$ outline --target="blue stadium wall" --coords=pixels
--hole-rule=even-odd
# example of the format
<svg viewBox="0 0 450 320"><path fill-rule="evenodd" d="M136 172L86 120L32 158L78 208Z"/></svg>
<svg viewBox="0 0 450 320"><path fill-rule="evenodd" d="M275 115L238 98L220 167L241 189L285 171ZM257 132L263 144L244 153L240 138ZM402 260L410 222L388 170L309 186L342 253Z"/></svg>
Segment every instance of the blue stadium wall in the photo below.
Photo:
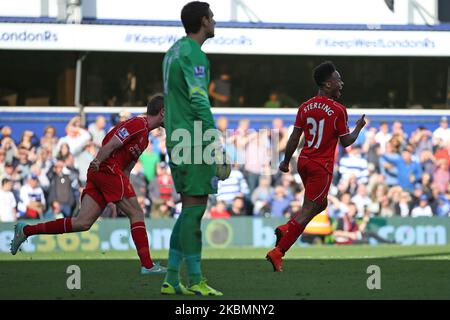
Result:
<svg viewBox="0 0 450 320"><path fill-rule="evenodd" d="M13 130L13 139L19 141L24 130L31 130L41 137L44 128L48 125L53 125L56 129L58 138L65 135L65 127L71 118L79 114L78 109L73 107L19 108L21 107L0 107L0 128L4 126L10 126ZM450 118L450 110L425 110L407 109L399 110L381 109L375 110L349 109L349 118L350 126L352 126L361 114L365 113L370 120L370 126L378 127L381 122L385 121L390 124L397 120L402 122L405 132L409 134L421 125L430 130L434 130L438 127L441 117L445 116ZM296 109L267 110L263 109L252 109L248 108L236 109L228 108L226 109L213 109L213 114L216 119L222 116L228 117L229 123L229 129L235 129L240 119L249 119L251 128L256 129L272 126L272 120L276 118L280 118L284 120L285 126L291 125L295 122ZM87 124L93 122L98 115L102 115L106 117L108 123L107 127L111 126L112 120L124 108L109 108L95 107L85 109L85 115ZM129 108L130 112L135 115L145 111L144 108Z"/></svg>

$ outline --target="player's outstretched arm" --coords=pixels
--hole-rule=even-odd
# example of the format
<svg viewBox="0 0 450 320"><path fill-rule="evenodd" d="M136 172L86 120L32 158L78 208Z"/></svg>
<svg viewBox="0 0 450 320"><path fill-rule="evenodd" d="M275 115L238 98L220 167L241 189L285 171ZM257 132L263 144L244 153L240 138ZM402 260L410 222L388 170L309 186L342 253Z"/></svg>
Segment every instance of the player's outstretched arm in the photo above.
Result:
<svg viewBox="0 0 450 320"><path fill-rule="evenodd" d="M289 170L289 163L291 159L293 154L297 148L298 147L300 138L304 130L298 127L294 127L293 131L290 136L286 146L285 156L283 161L280 163L279 167L280 171L284 172L288 172Z"/></svg>
<svg viewBox="0 0 450 320"><path fill-rule="evenodd" d="M355 128L352 132L346 135L340 137L340 144L345 148L349 146L355 142L358 137L360 132L365 125L366 123L365 119L365 114L363 114L360 119L357 120Z"/></svg>
<svg viewBox="0 0 450 320"><path fill-rule="evenodd" d="M97 155L94 159L90 164L89 169L92 169L97 172L101 163L102 162L110 156L113 151L121 147L122 145L121 141L115 136L113 136L109 142L100 148L100 149Z"/></svg>

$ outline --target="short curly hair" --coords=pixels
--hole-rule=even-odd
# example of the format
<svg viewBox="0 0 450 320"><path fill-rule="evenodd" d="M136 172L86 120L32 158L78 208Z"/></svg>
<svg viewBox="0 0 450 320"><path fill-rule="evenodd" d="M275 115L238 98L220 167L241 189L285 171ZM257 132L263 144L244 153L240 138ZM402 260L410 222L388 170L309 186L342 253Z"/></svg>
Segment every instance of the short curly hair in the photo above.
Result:
<svg viewBox="0 0 450 320"><path fill-rule="evenodd" d="M327 81L336 70L335 66L334 65L331 61L324 61L319 65L314 68L313 72L313 76L314 80L319 87L322 87L325 81Z"/></svg>

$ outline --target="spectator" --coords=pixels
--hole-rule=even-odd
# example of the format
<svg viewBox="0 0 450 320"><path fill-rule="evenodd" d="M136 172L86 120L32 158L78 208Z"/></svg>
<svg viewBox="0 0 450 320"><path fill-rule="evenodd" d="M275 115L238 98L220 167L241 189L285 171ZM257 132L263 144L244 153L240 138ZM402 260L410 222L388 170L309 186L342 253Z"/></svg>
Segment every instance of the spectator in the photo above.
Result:
<svg viewBox="0 0 450 320"><path fill-rule="evenodd" d="M80 192L80 188L79 171L75 166L74 160L74 156L70 153L64 160L64 167L63 172L69 176L70 177L72 189L74 193L75 199L79 199L81 194Z"/></svg>
<svg viewBox="0 0 450 320"><path fill-rule="evenodd" d="M69 147L70 153L76 156L81 153L85 146L91 138L89 132L85 129L81 127L79 117L74 117L69 123L66 127L66 136L59 139L57 146L57 150L59 150L62 144L67 143Z"/></svg>
<svg viewBox="0 0 450 320"><path fill-rule="evenodd" d="M146 194L147 194L148 184L144 174L141 162L138 161L135 165L131 171L130 176L130 181L135 191L136 195L136 196L140 196L145 198Z"/></svg>
<svg viewBox="0 0 450 320"><path fill-rule="evenodd" d="M450 216L450 197L443 194L441 194L438 198L438 203L436 213L437 211L437 216L441 216L448 217Z"/></svg>
<svg viewBox="0 0 450 320"><path fill-rule="evenodd" d="M425 151L432 151L433 149L432 137L432 133L424 128L420 127L415 136L412 137L410 141L413 145L416 145L416 155L420 157L421 154Z"/></svg>
<svg viewBox="0 0 450 320"><path fill-rule="evenodd" d="M258 186L251 195L251 201L254 205L253 212L254 215L262 216L266 216L270 215L270 204L272 196L274 192L274 188L270 184L270 176L264 175L260 177Z"/></svg>
<svg viewBox="0 0 450 320"><path fill-rule="evenodd" d="M450 164L450 141L448 141L443 148L439 149L438 150L434 156L436 160L442 159L446 159L448 164L449 162Z"/></svg>
<svg viewBox="0 0 450 320"><path fill-rule="evenodd" d="M420 184L416 184L414 189L412 195L411 193L412 202L412 206L413 208L419 205L420 199L424 194L424 192L422 187Z"/></svg>
<svg viewBox="0 0 450 320"><path fill-rule="evenodd" d="M231 93L231 76L225 71L221 71L219 78L212 80L210 83L208 91L210 96L212 100L212 107L230 107ZM198 72L202 72L199 69Z"/></svg>
<svg viewBox="0 0 450 320"><path fill-rule="evenodd" d="M412 201L411 197L409 193L405 191L401 192L400 200L399 202L395 204L394 210L396 216L406 217L410 216L410 213L412 209Z"/></svg>
<svg viewBox="0 0 450 320"><path fill-rule="evenodd" d="M370 239L372 238L376 241L383 243L395 243L392 241L390 241L379 236L373 232L366 231L366 228L369 221L369 216L367 213L364 215L362 223L358 224L355 218L356 218L357 209L355 203L350 203L348 210L342 217L338 219L336 228L333 233L336 244L366 244L370 243Z"/></svg>
<svg viewBox="0 0 450 320"><path fill-rule="evenodd" d="M296 191L299 187L295 182L294 179L293 175L290 173L282 173L279 177L275 184L275 185L279 185L283 187L284 188L287 195L293 197Z"/></svg>
<svg viewBox="0 0 450 320"><path fill-rule="evenodd" d="M430 175L432 175L434 171L435 167L435 157L434 157L432 152L428 150L423 150L425 151L422 151L419 157L419 160L424 172Z"/></svg>
<svg viewBox="0 0 450 320"><path fill-rule="evenodd" d="M380 146L380 150L383 154L385 152L386 148L386 144L390 141L392 137L391 133L389 133L389 129L388 124L387 122L382 122L380 125L379 131L377 132L375 136L375 140Z"/></svg>
<svg viewBox="0 0 450 320"><path fill-rule="evenodd" d="M449 186L450 177L449 164L446 159L439 159L436 164L436 168L433 174L433 180L436 185L441 193L445 193Z"/></svg>
<svg viewBox="0 0 450 320"><path fill-rule="evenodd" d="M15 165L16 171L19 175L21 180L25 179L29 175L32 162L30 161L28 157L29 157L30 151L26 148L23 146L19 146L18 151L18 157Z"/></svg>
<svg viewBox="0 0 450 320"><path fill-rule="evenodd" d="M150 213L151 203L149 199L147 197L143 196L137 196L137 200L139 205L141 209L144 214L144 217L148 217ZM164 210L164 209L160 211L163 212Z"/></svg>
<svg viewBox="0 0 450 320"><path fill-rule="evenodd" d="M226 180L219 181L218 186L218 191L216 197L218 201L224 201L229 206L237 196L241 196L245 198L249 193L249 188L246 180L244 176L240 170L236 166L232 166L232 169L229 176Z"/></svg>
<svg viewBox="0 0 450 320"><path fill-rule="evenodd" d="M301 209L301 202L297 200L293 201L291 201L288 208L284 211L284 218L288 220L292 218L296 215L300 213Z"/></svg>
<svg viewBox="0 0 450 320"><path fill-rule="evenodd" d="M428 203L428 198L426 195L422 195L420 198L420 200L419 205L413 208L411 212L411 216L414 217L429 217L433 216L432 210Z"/></svg>
<svg viewBox="0 0 450 320"><path fill-rule="evenodd" d="M245 171L248 184L251 194L258 185L260 175L264 173L264 169L269 165L270 157L269 155L270 145L269 137L270 131L266 129L263 129L258 132L254 132L249 135L248 140L245 151Z"/></svg>
<svg viewBox="0 0 450 320"><path fill-rule="evenodd" d="M241 196L237 196L233 201L231 205L227 210L230 214L231 216L236 217L243 216L247 216L247 212L246 210L244 198Z"/></svg>
<svg viewBox="0 0 450 320"><path fill-rule="evenodd" d="M372 202L367 192L367 188L365 184L359 184L357 190L357 194L351 198L351 201L356 204L357 210L357 216L358 218L362 218L367 209L372 203Z"/></svg>
<svg viewBox="0 0 450 320"><path fill-rule="evenodd" d="M64 142L64 143L59 144L59 148L57 153L55 157L55 158L64 159L68 157L71 154L69 144Z"/></svg>
<svg viewBox="0 0 450 320"><path fill-rule="evenodd" d="M12 181L13 185L13 192L17 192L19 191L22 184L22 180L20 176L15 169L14 165L11 163L7 162L6 164L5 162L4 172L0 180L6 178Z"/></svg>
<svg viewBox="0 0 450 320"><path fill-rule="evenodd" d="M402 122L396 120L396 121L393 122L392 127L392 136L398 135L397 136L401 137L402 140L406 140L408 137L408 135L404 132Z"/></svg>
<svg viewBox="0 0 450 320"><path fill-rule="evenodd" d="M51 206L50 207L43 215L43 219L48 220L54 220L62 218L66 217L65 216L65 215L61 209L61 206L59 202L55 200L51 202Z"/></svg>
<svg viewBox="0 0 450 320"><path fill-rule="evenodd" d="M221 132L220 138L220 142L224 147L228 156L230 159L231 163L237 163L237 150L235 145L233 142L234 139L232 135L228 130L228 119L225 117L219 117L216 122L217 129Z"/></svg>
<svg viewBox="0 0 450 320"><path fill-rule="evenodd" d="M158 209L158 206L163 203L169 203L173 204L179 201L179 196L176 191L174 183L167 164L165 162L161 162L157 169L157 175L155 179L150 183L149 188L149 197L152 202L152 211Z"/></svg>
<svg viewBox="0 0 450 320"><path fill-rule="evenodd" d="M284 121L280 118L275 118L272 122L272 128L270 137L271 141L271 149L273 159L278 163L283 158L287 143L290 135L288 129L284 125ZM275 154L277 157L273 157Z"/></svg>
<svg viewBox="0 0 450 320"><path fill-rule="evenodd" d="M389 218L394 216L394 214L393 201L386 195L384 195L381 199L380 204L380 208L377 216Z"/></svg>
<svg viewBox="0 0 450 320"><path fill-rule="evenodd" d="M127 120L131 118L132 116L131 112L130 112L127 110L123 109L123 110L119 112L119 122L122 122Z"/></svg>
<svg viewBox="0 0 450 320"><path fill-rule="evenodd" d="M436 184L432 184L430 190L431 188L431 192L429 193L425 193L425 194L429 200L429 204L431 208L433 215L437 215L438 209L440 202L440 196L445 194L440 192L438 187Z"/></svg>
<svg viewBox="0 0 450 320"><path fill-rule="evenodd" d="M382 183L378 183L372 188L371 197L371 204L368 208L369 211L371 215L378 215L381 209L381 203L382 199L386 196L388 191L388 187L386 184Z"/></svg>
<svg viewBox="0 0 450 320"><path fill-rule="evenodd" d="M137 86L137 77L134 72L134 71L130 69L127 73L126 78L123 82L122 85L124 103L122 104L125 106L132 106L136 104Z"/></svg>
<svg viewBox="0 0 450 320"><path fill-rule="evenodd" d="M154 148L153 144L151 140L150 139L147 147L141 155L139 159L142 165L144 175L148 183L150 183L154 179L156 175L156 171L158 163L161 161L159 154L155 153L153 149Z"/></svg>
<svg viewBox="0 0 450 320"><path fill-rule="evenodd" d="M41 169L41 167L36 163L32 165L30 169L30 173L36 175L38 178L39 184L43 190L46 195L48 195L48 191L50 186L50 181L48 177L48 171Z"/></svg>
<svg viewBox="0 0 450 320"><path fill-rule="evenodd" d="M229 139L229 143L235 147L236 153L236 163L241 167L245 164L246 156L245 149L248 142L249 129L250 125L250 121L244 118L239 120L238 126Z"/></svg>
<svg viewBox="0 0 450 320"><path fill-rule="evenodd" d="M41 169L41 175L45 175L46 176L50 169L53 165L52 150L47 146L41 148L38 152L35 165ZM40 176L40 181L42 181L41 178Z"/></svg>
<svg viewBox="0 0 450 320"><path fill-rule="evenodd" d="M423 173L422 178L420 182L420 184L422 187L424 194L431 198L432 196L431 175L427 173ZM448 177L447 180L448 182Z"/></svg>
<svg viewBox="0 0 450 320"><path fill-rule="evenodd" d="M15 160L14 159L15 156L18 152L17 147L12 138L8 136L6 137L5 137L1 140L1 144L0 148L4 150L5 152L5 161L11 163Z"/></svg>
<svg viewBox="0 0 450 320"><path fill-rule="evenodd" d="M376 129L374 128L370 128L366 133L366 138L362 145L362 153L365 154L368 162L368 167L369 169L371 165L372 166L374 171L376 172L380 172L380 165L379 158L381 154L380 147L380 146L375 140L375 135Z"/></svg>
<svg viewBox="0 0 450 320"><path fill-rule="evenodd" d="M27 149L28 150L36 149L39 145L40 141L36 136L33 131L29 130L25 130L22 134L21 140L19 144L21 146Z"/></svg>
<svg viewBox="0 0 450 320"><path fill-rule="evenodd" d="M173 206L173 202L162 202L164 203L157 204L155 209L151 211L151 218L154 219L169 218L173 216L173 212L174 210Z"/></svg>
<svg viewBox="0 0 450 320"><path fill-rule="evenodd" d="M54 126L50 125L44 128L43 135L41 139L40 140L40 144L41 148L47 148L51 150L54 150L57 144L58 140L56 136L56 130Z"/></svg>
<svg viewBox="0 0 450 320"><path fill-rule="evenodd" d="M87 173L89 166L91 162L95 157L97 152L94 143L91 141L89 141L77 159L77 165L79 173L79 179L82 186L85 186L87 179Z"/></svg>
<svg viewBox="0 0 450 320"><path fill-rule="evenodd" d="M229 219L231 216L229 212L227 210L226 203L223 201L218 201L215 206L213 206L210 212L210 218L215 219Z"/></svg>
<svg viewBox="0 0 450 320"><path fill-rule="evenodd" d="M5 138L11 138L12 131L11 127L7 126L3 126L0 131L0 140L3 140Z"/></svg>
<svg viewBox="0 0 450 320"><path fill-rule="evenodd" d="M394 165L398 176L398 182L401 187L405 190L412 192L415 183L420 181L422 174L422 170L420 165L417 161L412 159L411 152L406 149L402 152L402 156L396 155L382 155L382 158L388 162Z"/></svg>
<svg viewBox="0 0 450 320"><path fill-rule="evenodd" d="M272 91L269 96L269 100L268 100L265 102L263 107L266 108L280 108L282 107L282 103L279 97L278 92L274 91Z"/></svg>
<svg viewBox="0 0 450 320"><path fill-rule="evenodd" d="M433 132L433 143L434 145L439 147L439 146L443 147L444 146L450 142L450 129L448 126L448 121L446 116L442 116L440 120L440 124L439 128L435 129Z"/></svg>
<svg viewBox="0 0 450 320"><path fill-rule="evenodd" d="M386 153L380 153L379 164L380 168L380 172L385 179L387 186L391 187L392 186L398 185L399 181L398 180L398 167L392 163L388 161L385 157L390 157L390 159L396 159L400 157L398 154L393 151L394 149L392 143L388 142L386 145Z"/></svg>
<svg viewBox="0 0 450 320"><path fill-rule="evenodd" d="M104 116L99 115L98 117L97 115L95 122L91 123L88 127L88 130L91 135L92 139L93 142L96 147L99 148L102 146L102 142L104 138L106 135L106 129L105 131L106 124L106 120Z"/></svg>
<svg viewBox="0 0 450 320"><path fill-rule="evenodd" d="M49 175L50 184L49 191L48 202L52 204L55 200L59 203L61 211L62 211L65 217L72 217L72 211L76 201L72 187L72 183L71 178L68 174L63 173L63 171L65 164L63 160L59 158L54 165L52 171Z"/></svg>
<svg viewBox="0 0 450 320"><path fill-rule="evenodd" d="M21 218L36 219L41 218L44 212L46 204L46 200L42 188L39 186L38 177L32 173L28 178L26 183L21 187L20 192L18 207L19 214Z"/></svg>
<svg viewBox="0 0 450 320"><path fill-rule="evenodd" d="M288 195L284 187L280 186L276 186L275 189L273 196L272 195L270 203L271 211L271 216L274 217L280 218L284 216L284 213L288 208L290 204L293 199L293 195Z"/></svg>
<svg viewBox="0 0 450 320"><path fill-rule="evenodd" d="M15 222L17 218L16 205L17 205L16 200L12 191L13 184L11 180L5 178L1 180L0 199L0 222Z"/></svg>
<svg viewBox="0 0 450 320"><path fill-rule="evenodd" d="M358 184L367 183L368 181L368 163L366 159L361 156L361 149L354 147L350 147L346 149L348 153L347 156L341 158L339 162L339 172L341 175L341 179L349 179L350 176L353 175L356 177Z"/></svg>

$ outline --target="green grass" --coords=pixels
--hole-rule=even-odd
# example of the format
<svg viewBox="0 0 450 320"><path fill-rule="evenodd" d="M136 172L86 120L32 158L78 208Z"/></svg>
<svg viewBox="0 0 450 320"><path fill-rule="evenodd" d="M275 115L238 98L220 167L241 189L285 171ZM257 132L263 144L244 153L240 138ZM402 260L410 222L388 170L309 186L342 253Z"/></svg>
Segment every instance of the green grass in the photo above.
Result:
<svg viewBox="0 0 450 320"><path fill-rule="evenodd" d="M252 299L270 300L279 299L450 299L450 246L421 246L409 247L408 246L317 246L294 248L285 256L284 273L274 273L269 263L264 259L267 249L244 248L224 249L205 249L203 253L203 270L211 285L225 293L223 299L232 300L241 299L245 300ZM195 299L205 299L200 297L169 297L160 295L159 290L164 276L140 276L138 259L134 251L118 252L109 252L71 253L19 253L15 256L0 253L0 299ZM68 265L78 265L81 269L81 290L68 290L65 283L70 275L66 273ZM366 268L371 265L378 265L381 269L381 290L369 290L366 285L369 275ZM168 251L155 251L151 253L155 260L161 260L165 265Z"/></svg>

